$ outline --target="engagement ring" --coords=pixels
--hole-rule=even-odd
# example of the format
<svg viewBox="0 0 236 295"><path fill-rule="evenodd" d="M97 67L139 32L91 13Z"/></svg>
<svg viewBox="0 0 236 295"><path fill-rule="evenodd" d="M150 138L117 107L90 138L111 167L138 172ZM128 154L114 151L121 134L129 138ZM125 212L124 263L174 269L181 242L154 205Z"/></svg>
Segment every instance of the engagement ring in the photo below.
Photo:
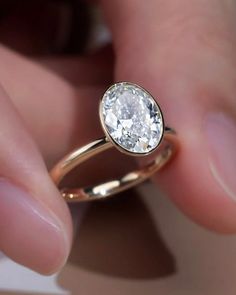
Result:
<svg viewBox="0 0 236 295"><path fill-rule="evenodd" d="M99 114L101 123L105 136L73 151L64 157L51 171L51 177L60 189L64 199L69 202L76 202L103 199L135 186L149 178L158 171L170 160L177 150L178 142L176 134L174 130L165 126L162 112L159 106L151 94L141 87L135 84L127 82L121 82L113 85L105 92L100 102L99 109ZM98 154L113 147L128 155L138 157L145 157L156 151L155 159L138 170L130 172L118 179L114 179L100 184L82 188L73 189L60 187L61 182L70 171L85 161Z"/></svg>

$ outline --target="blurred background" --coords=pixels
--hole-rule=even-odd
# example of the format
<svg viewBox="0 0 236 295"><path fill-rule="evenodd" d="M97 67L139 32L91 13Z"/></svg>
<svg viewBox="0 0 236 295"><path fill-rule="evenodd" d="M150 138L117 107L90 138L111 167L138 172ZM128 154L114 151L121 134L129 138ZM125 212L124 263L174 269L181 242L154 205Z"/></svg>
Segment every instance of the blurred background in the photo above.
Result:
<svg viewBox="0 0 236 295"><path fill-rule="evenodd" d="M109 41L110 36L103 23L100 11L95 1L89 0L80 1L76 0L35 0L37 1L23 0L19 1L15 0L10 0L6 1L1 1L0 12L0 22L1 20L0 33L1 43L9 46L24 54L30 55L49 55L56 54L60 55L83 54L89 50L93 50L98 47Z"/></svg>

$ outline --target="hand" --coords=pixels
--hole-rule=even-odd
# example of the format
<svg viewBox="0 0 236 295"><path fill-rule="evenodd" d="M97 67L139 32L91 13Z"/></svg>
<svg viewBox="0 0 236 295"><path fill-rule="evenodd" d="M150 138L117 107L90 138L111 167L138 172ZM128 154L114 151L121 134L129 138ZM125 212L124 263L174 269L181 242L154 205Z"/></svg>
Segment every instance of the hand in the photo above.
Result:
<svg viewBox="0 0 236 295"><path fill-rule="evenodd" d="M183 211L196 221L209 228L220 232L231 233L236 232L236 208L234 200L236 196L235 175L236 164L235 159L236 123L235 84L234 53L235 39L233 27L234 21L235 4L224 0L219 1L213 0L206 1L184 0L172 1L151 0L147 2L139 0L102 0L101 3L113 36L116 57L115 80L125 80L138 83L148 89L158 100L165 114L166 122L177 130L181 141L181 149L177 158L154 179ZM85 109L96 112L96 103L88 98L97 99L110 78L110 71L101 55L92 58L77 58L72 60L73 68L70 62L57 59L56 66L57 76L36 63L3 47L0 50L0 79L2 86L0 97L0 160L2 177L0 183L0 249L13 259L41 273L52 273L63 265L68 255L71 243L71 222L68 210L56 188L50 180L44 162L50 163L58 159L73 146L83 144L94 138L93 124L85 115ZM94 61L99 62L101 71L94 73ZM64 76L73 81L73 86L58 76ZM84 132L83 125L91 126L89 133ZM80 68L80 73L76 72L74 68Z"/></svg>
<svg viewBox="0 0 236 295"><path fill-rule="evenodd" d="M1 21L0 32L0 39L12 47L28 55L28 57L18 54L3 46L0 47L0 163L1 170L0 185L0 250L17 262L44 274L49 274L55 272L65 263L71 247L72 227L69 211L59 192L49 177L45 162L48 168L66 153L76 146L86 143L97 136L94 128L97 124L95 115L88 121L85 112L97 114L97 106L95 99L99 100L101 94L108 85L104 86L104 82L111 84L111 71L107 57L106 50L89 57L81 57L43 58L38 44L45 43L45 37L38 34L34 30L36 21L41 22L37 12L42 11L42 2L27 3L29 11L24 17L24 5L20 9L16 6L17 15L6 17L5 24ZM30 26L25 19L29 14L35 24ZM53 68L54 73L46 68Z"/></svg>
<svg viewBox="0 0 236 295"><path fill-rule="evenodd" d="M177 130L181 141L181 150L177 158L161 173L153 178L168 194L173 201L192 219L210 229L225 233L236 233L236 227L236 147L236 138L235 55L236 37L234 29L236 8L236 4L232 1L220 0L180 0L176 1L164 0L151 0L147 2L140 0L102 0L103 8L113 36L116 56L115 80L122 80L133 81L143 86L151 92L157 99L163 109L166 121Z"/></svg>

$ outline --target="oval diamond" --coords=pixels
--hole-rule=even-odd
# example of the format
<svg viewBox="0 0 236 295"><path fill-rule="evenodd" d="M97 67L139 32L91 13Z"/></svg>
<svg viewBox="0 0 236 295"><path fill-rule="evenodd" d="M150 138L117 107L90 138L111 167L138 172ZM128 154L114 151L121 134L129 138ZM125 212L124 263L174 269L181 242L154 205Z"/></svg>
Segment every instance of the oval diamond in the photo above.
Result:
<svg viewBox="0 0 236 295"><path fill-rule="evenodd" d="M100 115L102 122L102 124L108 136L121 148L128 152L138 154L148 154L158 146L162 138L164 127L163 119L161 111L158 105L154 99L149 93L139 86L128 82L121 82L113 85L106 91L102 99L100 107Z"/></svg>

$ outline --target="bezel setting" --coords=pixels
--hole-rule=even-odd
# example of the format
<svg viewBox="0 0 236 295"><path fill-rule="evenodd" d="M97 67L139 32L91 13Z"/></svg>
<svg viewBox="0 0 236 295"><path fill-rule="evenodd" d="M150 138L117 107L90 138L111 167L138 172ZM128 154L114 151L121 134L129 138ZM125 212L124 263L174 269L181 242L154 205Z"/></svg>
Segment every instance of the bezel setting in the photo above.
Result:
<svg viewBox="0 0 236 295"><path fill-rule="evenodd" d="M99 109L99 113L101 124L108 140L112 142L117 149L123 153L134 156L143 156L148 155L154 151L161 143L165 129L163 116L160 107L151 94L143 88L136 84L128 82L119 82L110 86L104 94L100 102Z"/></svg>

